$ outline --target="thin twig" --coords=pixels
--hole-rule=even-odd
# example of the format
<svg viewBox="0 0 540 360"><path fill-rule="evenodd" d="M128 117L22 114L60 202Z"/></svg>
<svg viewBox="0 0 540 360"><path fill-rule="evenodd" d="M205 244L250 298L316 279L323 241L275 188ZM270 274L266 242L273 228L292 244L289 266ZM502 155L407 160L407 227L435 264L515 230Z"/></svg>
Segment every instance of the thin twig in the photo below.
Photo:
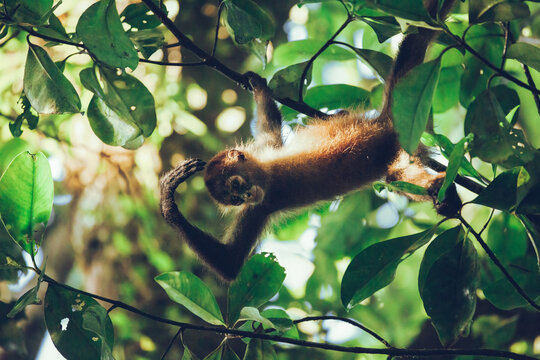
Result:
<svg viewBox="0 0 540 360"><path fill-rule="evenodd" d="M219 5L217 17L215 32L214 42L211 54L213 56L215 56L216 51L217 47L218 39L220 24L221 15L223 10L223 6L224 2L220 0Z"/></svg>
<svg viewBox="0 0 540 360"><path fill-rule="evenodd" d="M306 79L309 70L314 62L320 55L323 52L331 45L336 37L346 28L348 24L354 20L354 17L348 15L346 20L340 27L324 45L312 56L306 65L304 69L300 78L299 87L299 91L298 98L300 102L303 102L303 97L304 83Z"/></svg>
<svg viewBox="0 0 540 360"><path fill-rule="evenodd" d="M169 343L166 349L160 359L163 360L164 360L166 356L171 349L179 335L182 333L183 329L184 328L180 327L174 336Z"/></svg>
<svg viewBox="0 0 540 360"><path fill-rule="evenodd" d="M524 73L525 73L529 85L535 89L537 89L537 88L533 79L529 68L527 65L523 64ZM532 93L538 111L540 114L540 97L538 93Z"/></svg>
<svg viewBox="0 0 540 360"><path fill-rule="evenodd" d="M166 66L177 66L184 67L195 66L199 66L206 65L204 61L193 63L178 63L159 61L144 59L140 58L139 60L140 62L152 64Z"/></svg>
<svg viewBox="0 0 540 360"><path fill-rule="evenodd" d="M467 355L476 356L499 357L507 358L517 360L540 360L540 359L524 355L511 352L489 349L412 349L390 348L351 347L308 341L261 333L257 333L209 325L208 326L198 325L171 320L147 313L137 308L119 301L83 291L58 282L44 274L43 280L50 284L58 286L111 304L154 321L188 329L222 334L235 335L241 337L254 338L296 345L304 347L321 349L346 353L369 354L382 354L396 356L409 356L429 358L439 356L448 356ZM39 268L34 270L39 272Z"/></svg>
<svg viewBox="0 0 540 360"><path fill-rule="evenodd" d="M295 320L292 322L295 324L308 321L329 320L333 320L345 322L359 328L369 334L373 337L379 341L384 345L389 348L393 348L393 346L387 341L375 332L359 322L352 319L341 317L324 315L326 316L311 316Z"/></svg>
<svg viewBox="0 0 540 360"><path fill-rule="evenodd" d="M465 42L465 40L454 34L442 22L441 27L444 32L455 40L455 41L488 67L494 71L499 75L530 91L534 94L540 94L540 92L538 89L534 88L511 75L507 72L501 69L493 64L484 57L473 48Z"/></svg>
<svg viewBox="0 0 540 360"><path fill-rule="evenodd" d="M493 207L490 212L490 214L487 220L484 225L480 231L479 233L478 231L479 236L481 236L483 232L484 232L491 220L494 214L495 209Z"/></svg>
<svg viewBox="0 0 540 360"><path fill-rule="evenodd" d="M534 300L530 298L527 294L515 280L488 246L479 234L474 229L460 214L455 217L462 222L462 224L466 226L473 235L492 261L499 269L503 273L506 278L523 299L527 301L527 303L540 312L540 305L536 304Z"/></svg>

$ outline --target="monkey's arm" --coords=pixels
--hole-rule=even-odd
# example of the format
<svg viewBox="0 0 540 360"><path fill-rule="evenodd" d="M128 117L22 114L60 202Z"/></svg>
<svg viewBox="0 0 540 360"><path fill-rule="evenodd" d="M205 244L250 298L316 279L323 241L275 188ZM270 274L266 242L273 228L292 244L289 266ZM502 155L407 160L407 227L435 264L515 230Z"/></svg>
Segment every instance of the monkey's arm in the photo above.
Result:
<svg viewBox="0 0 540 360"><path fill-rule="evenodd" d="M257 111L256 136L255 145L259 148L263 148L272 147L277 148L283 145L281 134L282 118L278 108L272 97L272 93L267 84L265 79L253 72L249 72L245 74L248 78L253 90L254 99L257 106Z"/></svg>
<svg viewBox="0 0 540 360"><path fill-rule="evenodd" d="M202 160L194 159L185 161L164 175L160 181L160 203L162 215L168 223L178 230L181 236L203 261L225 280L229 281L235 279L245 260L255 246L257 238L265 224L269 214L262 207L247 207L243 209L231 226L231 230L227 234L225 241L221 242L209 234L192 225L180 212L174 200L174 194L177 187L195 173L203 169L205 164Z"/></svg>

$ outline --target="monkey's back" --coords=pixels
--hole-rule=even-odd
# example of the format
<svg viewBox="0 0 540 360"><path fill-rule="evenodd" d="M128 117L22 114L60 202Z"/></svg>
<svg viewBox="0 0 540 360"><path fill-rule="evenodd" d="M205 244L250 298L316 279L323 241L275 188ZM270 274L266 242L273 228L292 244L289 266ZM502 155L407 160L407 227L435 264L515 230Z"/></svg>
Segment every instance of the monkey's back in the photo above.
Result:
<svg viewBox="0 0 540 360"><path fill-rule="evenodd" d="M255 154L271 177L268 202L277 205L277 210L308 205L316 201L333 199L337 196L353 191L384 176L389 166L396 158L400 148L394 131L389 121L369 120L358 114L346 114L326 120L315 119L309 126L299 129L292 140L285 147Z"/></svg>

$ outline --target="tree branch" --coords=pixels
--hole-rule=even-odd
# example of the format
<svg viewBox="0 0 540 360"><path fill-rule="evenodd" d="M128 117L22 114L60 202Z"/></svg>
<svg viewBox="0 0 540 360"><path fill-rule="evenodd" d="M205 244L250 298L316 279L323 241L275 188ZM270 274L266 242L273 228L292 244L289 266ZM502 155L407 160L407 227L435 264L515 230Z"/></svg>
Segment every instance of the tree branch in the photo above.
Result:
<svg viewBox="0 0 540 360"><path fill-rule="evenodd" d="M278 342L306 347L346 353L367 354L382 354L394 356L408 356L428 358L443 356L471 355L475 356L500 357L517 360L540 360L540 359L507 351L503 351L490 349L416 349L384 348L350 347L289 338L281 336L225 328L225 327L198 325L171 320L147 313L139 309L125 303L83 291L58 282L46 275L44 275L42 280L48 283L57 286L103 301L154 321L179 327L186 329L210 332L226 335L234 335L242 337L259 339Z"/></svg>
<svg viewBox="0 0 540 360"><path fill-rule="evenodd" d="M463 225L467 227L487 254L492 262L496 265L510 283L519 294L527 303L538 311L540 311L540 305L536 304L534 300L529 297L528 295L515 280L488 246L482 238L480 234L476 232L472 226L459 214L456 218L461 221Z"/></svg>
<svg viewBox="0 0 540 360"><path fill-rule="evenodd" d="M193 53L203 61L208 66L214 69L235 82L237 84L245 89L252 90L248 80L244 75L232 70L216 58L199 47L190 39L180 31L173 22L152 0L142 0L146 5L161 21L164 25L178 40L180 45ZM297 111L305 114L311 117L319 117L324 118L328 116L328 115L303 103L295 101L289 98L284 98L274 97L275 100Z"/></svg>

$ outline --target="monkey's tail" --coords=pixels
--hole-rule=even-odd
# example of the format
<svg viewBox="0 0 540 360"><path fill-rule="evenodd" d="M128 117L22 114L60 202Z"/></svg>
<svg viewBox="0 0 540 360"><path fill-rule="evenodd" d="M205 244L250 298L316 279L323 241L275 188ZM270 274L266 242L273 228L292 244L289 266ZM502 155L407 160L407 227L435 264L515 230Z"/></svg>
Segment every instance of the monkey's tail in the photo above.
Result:
<svg viewBox="0 0 540 360"><path fill-rule="evenodd" d="M385 97L386 99L381 114L380 119L384 121L391 121L392 92L397 82L407 74L411 70L415 67L423 63L427 49L430 44L440 33L440 31L426 28L418 28L418 32L406 36L401 43L396 57L394 61L392 70L386 82ZM456 0L444 0L441 9L437 11L439 0L429 0L425 3L426 8L433 18L438 14L440 18L444 18L451 10Z"/></svg>

